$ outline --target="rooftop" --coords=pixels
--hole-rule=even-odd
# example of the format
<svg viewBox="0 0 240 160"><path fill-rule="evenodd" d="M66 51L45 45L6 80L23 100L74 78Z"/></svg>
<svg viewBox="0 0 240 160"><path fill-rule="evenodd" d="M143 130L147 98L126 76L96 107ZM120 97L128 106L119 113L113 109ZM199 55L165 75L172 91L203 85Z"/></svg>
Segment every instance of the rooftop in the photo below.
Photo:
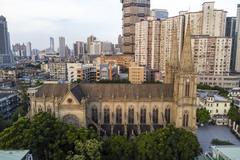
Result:
<svg viewBox="0 0 240 160"><path fill-rule="evenodd" d="M212 146L213 151L217 151L217 152L222 154L229 158L231 160L240 160L240 146Z"/></svg>
<svg viewBox="0 0 240 160"><path fill-rule="evenodd" d="M29 150L0 150L0 160L22 160L29 152Z"/></svg>

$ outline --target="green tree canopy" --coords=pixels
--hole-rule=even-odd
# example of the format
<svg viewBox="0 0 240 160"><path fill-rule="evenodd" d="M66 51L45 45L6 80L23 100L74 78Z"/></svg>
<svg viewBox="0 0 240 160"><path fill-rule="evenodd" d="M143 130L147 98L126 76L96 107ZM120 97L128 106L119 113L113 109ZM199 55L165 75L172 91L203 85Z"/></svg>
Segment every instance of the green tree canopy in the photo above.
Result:
<svg viewBox="0 0 240 160"><path fill-rule="evenodd" d="M126 137L122 136L113 136L105 141L103 145L103 159L106 160L128 160L133 159L134 152L133 149L133 145L132 141L129 141Z"/></svg>
<svg viewBox="0 0 240 160"><path fill-rule="evenodd" d="M65 159L69 151L73 151L75 144L74 144L77 140L85 142L88 139L97 138L95 134L90 131L86 129L78 129L64 123L47 113L41 113L34 116L32 120L25 118L21 118L10 127L6 129L0 133L0 149L31 149L32 152L35 158L41 160L51 160L49 159L58 160Z"/></svg>
<svg viewBox="0 0 240 160"><path fill-rule="evenodd" d="M231 120L236 122L240 122L240 114L238 110L239 109L234 106L232 104L231 107L229 110L228 115L229 119L231 119Z"/></svg>
<svg viewBox="0 0 240 160"><path fill-rule="evenodd" d="M210 119L210 115L209 111L205 108L201 108L197 109L197 120L199 123L203 123L204 124L208 123L208 122Z"/></svg>

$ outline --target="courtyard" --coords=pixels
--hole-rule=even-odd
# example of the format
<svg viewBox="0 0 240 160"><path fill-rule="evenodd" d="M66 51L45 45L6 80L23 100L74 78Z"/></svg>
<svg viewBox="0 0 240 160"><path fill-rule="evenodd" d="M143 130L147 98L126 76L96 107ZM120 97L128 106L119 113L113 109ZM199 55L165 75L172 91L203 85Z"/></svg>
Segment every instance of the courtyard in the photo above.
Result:
<svg viewBox="0 0 240 160"><path fill-rule="evenodd" d="M197 136L202 149L203 149L203 152L209 151L209 146L210 148L211 144L212 139L217 139L221 140L228 141L236 145L240 145L240 142L231 131L227 126L223 126L207 125L208 126L199 127L197 132Z"/></svg>

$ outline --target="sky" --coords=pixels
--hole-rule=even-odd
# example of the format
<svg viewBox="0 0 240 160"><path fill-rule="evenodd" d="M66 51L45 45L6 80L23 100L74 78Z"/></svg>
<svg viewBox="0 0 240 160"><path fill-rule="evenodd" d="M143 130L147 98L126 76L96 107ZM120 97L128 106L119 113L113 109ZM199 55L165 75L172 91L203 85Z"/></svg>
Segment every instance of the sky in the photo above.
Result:
<svg viewBox="0 0 240 160"><path fill-rule="evenodd" d="M25 43L29 41L32 43L32 48L44 49L49 47L49 37L55 37L55 46L58 46L58 37L63 36L66 38L66 42L71 49L73 44L76 41L86 41L86 38L90 35L95 35L99 41L110 41L116 43L118 35L122 32L121 26L122 24L122 6L119 0L0 0L0 15L6 16L8 23L8 29L10 33L11 43ZM201 4L207 0L151 0L151 8L166 9L169 11L170 16L174 16L178 14L178 12L184 10L197 11L201 10ZM236 14L237 3L240 3L240 0L215 0L215 8L228 11L228 16L235 16Z"/></svg>

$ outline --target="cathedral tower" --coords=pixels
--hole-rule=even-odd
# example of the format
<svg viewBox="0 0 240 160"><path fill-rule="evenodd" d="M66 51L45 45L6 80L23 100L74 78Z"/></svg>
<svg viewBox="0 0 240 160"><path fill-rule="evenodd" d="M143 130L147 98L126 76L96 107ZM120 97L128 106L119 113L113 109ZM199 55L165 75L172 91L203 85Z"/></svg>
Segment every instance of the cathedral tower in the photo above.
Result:
<svg viewBox="0 0 240 160"><path fill-rule="evenodd" d="M175 115L176 113L176 117L175 124L176 122L176 127L181 127L186 128L192 131L196 130L196 102L197 80L197 76L196 72L194 68L194 64L192 58L191 37L191 33L190 22L188 22L184 39L183 49L182 49L179 68L177 74L175 74L174 91L175 94L174 95L177 105Z"/></svg>

